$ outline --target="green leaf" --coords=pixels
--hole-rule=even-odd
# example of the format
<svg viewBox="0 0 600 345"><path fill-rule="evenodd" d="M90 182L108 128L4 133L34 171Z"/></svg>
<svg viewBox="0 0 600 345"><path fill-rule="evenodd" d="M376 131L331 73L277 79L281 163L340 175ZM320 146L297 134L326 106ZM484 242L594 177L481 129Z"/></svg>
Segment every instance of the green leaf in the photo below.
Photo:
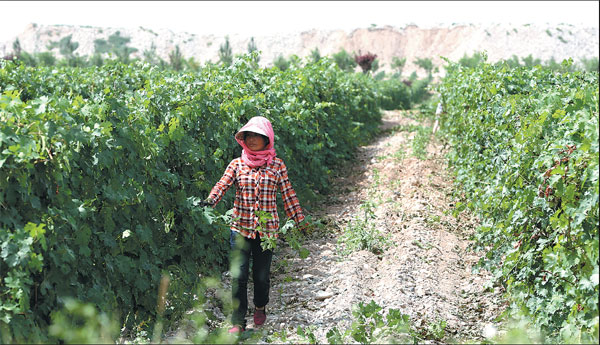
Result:
<svg viewBox="0 0 600 345"><path fill-rule="evenodd" d="M550 175L557 175L555 174L564 175L565 173L565 171L563 167L559 165L551 171Z"/></svg>
<svg viewBox="0 0 600 345"><path fill-rule="evenodd" d="M91 253L91 249L87 246L83 246L79 247L79 254L85 257L90 257Z"/></svg>
<svg viewBox="0 0 600 345"><path fill-rule="evenodd" d="M90 241L91 235L91 229L88 225L84 225L76 232L75 243L76 245L81 246L87 246Z"/></svg>
<svg viewBox="0 0 600 345"><path fill-rule="evenodd" d="M299 255L301 259L305 259L310 255L310 251L307 249L303 247L304 248L300 248L299 253Z"/></svg>
<svg viewBox="0 0 600 345"><path fill-rule="evenodd" d="M25 226L24 230L29 233L32 238L37 239L42 238L45 233L45 229L46 224L40 223L41 224L37 224L30 222L28 222Z"/></svg>

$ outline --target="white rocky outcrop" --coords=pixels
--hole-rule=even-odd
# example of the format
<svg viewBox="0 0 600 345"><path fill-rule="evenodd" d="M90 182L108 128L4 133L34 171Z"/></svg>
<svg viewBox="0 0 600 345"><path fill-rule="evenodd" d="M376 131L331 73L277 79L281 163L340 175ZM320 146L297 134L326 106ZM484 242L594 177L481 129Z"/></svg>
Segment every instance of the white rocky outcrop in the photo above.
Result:
<svg viewBox="0 0 600 345"><path fill-rule="evenodd" d="M277 34L253 37L258 49L262 51L260 65L269 66L280 54L285 57L294 54L300 57L308 56L313 49L318 48L322 56L336 53L342 48L349 52L370 52L378 55L382 69L389 71L392 57L406 58L405 75L416 70L421 74L414 62L418 58L431 58L435 66L444 66L442 56L456 61L465 54L469 55L477 51L487 51L489 62L514 56L523 57L531 55L544 61L554 58L557 62L570 57L577 62L582 58L599 57L599 28L579 27L569 24L561 24L552 26L495 24L482 25L464 24L455 24L447 27L432 27L422 28L415 25L407 25L401 28L391 26L367 28L358 28L349 32L342 30L321 30L315 29L294 34ZM106 28L83 26L31 24L18 36L22 49L30 53L46 51L49 43L70 35L79 46L75 53L81 56L88 56L94 53L94 39L106 39L116 32L131 39L129 46L139 49L131 56L139 57L154 44L158 55L167 61L169 53L179 46L181 53L187 58L193 57L198 62L217 61L219 48L225 41L225 35L201 35L185 32L175 32L167 29L153 30L141 27L135 29L127 28ZM245 53L251 37L233 33L228 37L234 54ZM0 43L0 55L5 56L12 52L12 41ZM58 49L54 49L55 55L59 54Z"/></svg>

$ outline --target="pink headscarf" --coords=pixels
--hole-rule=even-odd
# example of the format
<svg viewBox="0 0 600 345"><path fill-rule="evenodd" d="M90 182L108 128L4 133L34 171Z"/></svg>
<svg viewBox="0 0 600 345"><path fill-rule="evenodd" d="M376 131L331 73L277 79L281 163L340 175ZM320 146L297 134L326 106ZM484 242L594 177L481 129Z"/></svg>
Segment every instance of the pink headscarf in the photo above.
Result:
<svg viewBox="0 0 600 345"><path fill-rule="evenodd" d="M241 158L247 165L253 168L270 164L276 155L276 152L274 148L274 133L270 121L264 117L260 116L257 116L250 119L249 122L238 131L235 136L236 141L243 147ZM243 132L254 132L268 137L269 142L263 151L251 151L246 145L243 139Z"/></svg>

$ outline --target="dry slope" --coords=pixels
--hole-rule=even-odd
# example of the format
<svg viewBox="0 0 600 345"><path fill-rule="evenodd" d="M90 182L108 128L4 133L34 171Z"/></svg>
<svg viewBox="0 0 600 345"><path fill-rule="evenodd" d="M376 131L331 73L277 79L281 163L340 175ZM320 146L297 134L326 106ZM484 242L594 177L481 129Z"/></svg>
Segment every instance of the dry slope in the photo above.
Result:
<svg viewBox="0 0 600 345"><path fill-rule="evenodd" d="M293 54L303 58L317 47L322 55L331 55L343 48L349 52L371 52L378 55L383 69L388 71L393 57L406 58L405 75L416 71L420 76L425 73L414 65L416 58L431 57L436 66L443 66L441 56L456 60L477 51L487 51L490 61L509 58L513 56L524 57L531 55L544 61L553 58L558 61L570 57L576 60L599 56L599 29L562 24L553 26L494 24L480 25L457 24L446 27L419 27L415 25L358 28L349 32L342 30L312 30L291 34L276 34L254 37L255 43L262 53L260 63L264 66L270 66L279 55L286 57ZM159 56L168 62L168 56L178 45L185 58L193 57L198 62L217 61L219 48L225 41L225 36L206 33L175 32L167 29L155 30L144 28L107 28L84 26L30 24L23 32L17 36L24 50L31 53L45 51L49 43L70 35L79 46L75 53L81 56L91 56L94 52L94 39L105 39L117 32L131 40L129 45L139 50L131 56L140 57L154 45ZM251 37L236 34L229 36L233 54L245 53ZM0 57L12 52L13 39L8 42L0 42ZM55 47L55 55L59 54Z"/></svg>

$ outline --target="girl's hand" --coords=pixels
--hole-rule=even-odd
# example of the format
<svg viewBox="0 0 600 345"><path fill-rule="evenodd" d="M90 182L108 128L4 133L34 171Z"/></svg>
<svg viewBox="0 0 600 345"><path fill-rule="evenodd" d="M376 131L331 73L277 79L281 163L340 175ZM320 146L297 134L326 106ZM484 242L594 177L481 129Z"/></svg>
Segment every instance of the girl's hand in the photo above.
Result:
<svg viewBox="0 0 600 345"><path fill-rule="evenodd" d="M200 202L200 206L213 206L214 204L214 200L211 198L209 197L203 201Z"/></svg>

